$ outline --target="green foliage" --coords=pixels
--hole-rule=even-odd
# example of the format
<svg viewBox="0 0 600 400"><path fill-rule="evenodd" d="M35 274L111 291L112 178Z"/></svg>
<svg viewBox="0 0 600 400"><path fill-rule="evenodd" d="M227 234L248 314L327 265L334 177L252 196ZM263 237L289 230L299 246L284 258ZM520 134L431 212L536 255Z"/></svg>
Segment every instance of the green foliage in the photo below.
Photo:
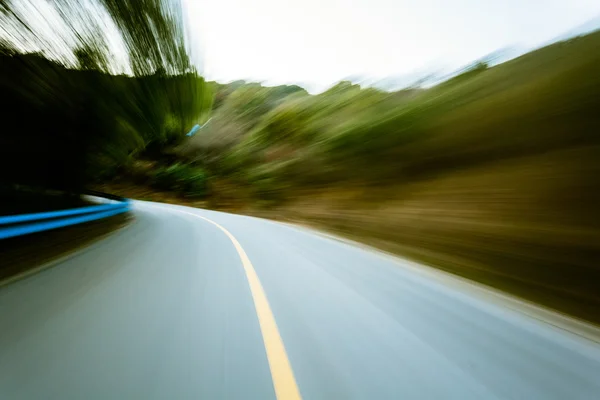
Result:
<svg viewBox="0 0 600 400"><path fill-rule="evenodd" d="M175 145L211 106L202 90L203 80L194 74L162 78L154 76L140 77L114 76L90 70L83 71L67 69L36 55L14 55L0 57L0 88L2 92L0 99L0 118L15 130L5 130L0 137L0 181L77 190L91 181L106 178L105 169L112 170L125 165L138 154L160 155L165 147Z"/></svg>
<svg viewBox="0 0 600 400"><path fill-rule="evenodd" d="M250 125L254 124L256 120L269 110L268 97L268 91L258 85L256 86L245 86L233 92L227 99L224 105L229 110L233 117L247 121Z"/></svg>
<svg viewBox="0 0 600 400"><path fill-rule="evenodd" d="M290 101L282 104L273 110L264 117L261 125L254 134L259 140L265 143L272 144L285 141L299 143L307 143L314 137L315 133L307 126L312 114L312 110L307 105L300 101Z"/></svg>
<svg viewBox="0 0 600 400"><path fill-rule="evenodd" d="M212 105L212 95L203 78L199 77L188 59L179 0L93 0L84 4L74 0L49 0L47 6L53 7L60 17L56 22L72 34L74 41L66 41L60 34L48 39L35 22L44 17L36 7L22 7L12 2L4 2L0 20L10 35L0 41L0 117L7 128L0 135L0 182L78 191L96 180L109 178L139 155L160 158L168 149L181 141L192 126L204 120ZM125 65L115 62L115 48L108 45L120 39L125 51ZM117 75L112 72L119 68L127 69L130 75ZM31 47L40 48L38 52L27 52ZM117 34L109 29L112 22Z"/></svg>
<svg viewBox="0 0 600 400"><path fill-rule="evenodd" d="M347 181L358 181L376 184L393 184L420 179L426 175L447 173L457 168L467 168L507 158L584 145L600 146L599 137L593 134L600 126L600 77L595 71L600 63L600 32L566 43L559 43L491 68L484 62L473 63L461 74L431 89L413 89L389 93L343 81L317 96L295 95L275 99L269 94L279 91L254 84L239 84L224 98L214 117L224 121L234 118L245 118L248 122L234 143L222 148L219 172L254 186L258 197L282 198L286 192L308 185L341 184ZM217 136L219 129L210 134Z"/></svg>
<svg viewBox="0 0 600 400"><path fill-rule="evenodd" d="M288 166L286 162L280 162L278 163L270 163L261 165L250 170L247 175L247 181L253 189L255 196L266 205L275 203L281 200L284 191L287 187L285 180L285 176Z"/></svg>
<svg viewBox="0 0 600 400"><path fill-rule="evenodd" d="M100 0L118 27L128 50L132 69L136 76L149 75L162 70L169 75L184 74L191 71L191 65L186 48L181 5L179 0Z"/></svg>
<svg viewBox="0 0 600 400"><path fill-rule="evenodd" d="M209 122L195 135L179 148L180 156L192 160L201 161L216 173L242 175L237 172L250 165L260 161L261 152L269 145L272 136L287 135L286 128L294 129L301 124L314 112L301 103L310 97L304 89L294 85L285 85L273 87L265 87L257 83L247 83L242 80L226 84L209 82L208 85L215 94L212 114ZM314 129L303 129L293 133L294 140L307 142L309 138L315 135ZM271 116L275 121L269 126L264 126ZM288 106L292 103L300 105L298 109L294 106Z"/></svg>
<svg viewBox="0 0 600 400"><path fill-rule="evenodd" d="M201 168L179 163L177 163L167 167L163 166L153 170L151 178L151 183L156 189L163 190L174 191L189 197L204 197L207 193L207 176L205 171Z"/></svg>

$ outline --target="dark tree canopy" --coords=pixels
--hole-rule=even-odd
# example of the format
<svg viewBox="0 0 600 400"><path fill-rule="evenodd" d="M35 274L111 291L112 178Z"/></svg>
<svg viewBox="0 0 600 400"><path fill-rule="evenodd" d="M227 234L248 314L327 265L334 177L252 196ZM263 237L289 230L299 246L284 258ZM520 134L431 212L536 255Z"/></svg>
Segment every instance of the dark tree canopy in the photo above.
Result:
<svg viewBox="0 0 600 400"><path fill-rule="evenodd" d="M137 154L148 151L159 154L164 147L177 143L194 124L200 122L210 107L210 96L203 79L198 76L188 56L180 0L48 0L49 10L39 11L33 1L0 0L0 116L5 126L0 135L0 185L24 185L77 191L92 181L108 174L129 162Z"/></svg>

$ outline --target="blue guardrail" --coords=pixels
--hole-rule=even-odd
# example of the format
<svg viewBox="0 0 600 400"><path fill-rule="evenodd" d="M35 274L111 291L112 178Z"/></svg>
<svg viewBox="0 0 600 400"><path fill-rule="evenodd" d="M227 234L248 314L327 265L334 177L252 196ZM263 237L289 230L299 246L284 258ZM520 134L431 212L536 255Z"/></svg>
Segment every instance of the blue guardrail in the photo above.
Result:
<svg viewBox="0 0 600 400"><path fill-rule="evenodd" d="M130 210L130 200L118 198L114 196L106 195L106 197L119 201L115 203L84 207L65 210L18 215L6 216L0 217L0 239L4 239L44 231L55 229L110 217Z"/></svg>

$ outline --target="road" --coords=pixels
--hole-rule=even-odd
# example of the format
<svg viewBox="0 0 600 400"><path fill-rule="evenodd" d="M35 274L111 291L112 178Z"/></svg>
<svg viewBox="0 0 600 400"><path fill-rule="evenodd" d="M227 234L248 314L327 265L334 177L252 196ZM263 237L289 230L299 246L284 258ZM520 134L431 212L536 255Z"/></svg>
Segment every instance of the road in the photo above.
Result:
<svg viewBox="0 0 600 400"><path fill-rule="evenodd" d="M492 301L404 267L401 261L302 229L254 218L154 203L134 202L135 222L79 253L35 275L0 288L0 399L11 399L339 399L600 399L600 345Z"/></svg>

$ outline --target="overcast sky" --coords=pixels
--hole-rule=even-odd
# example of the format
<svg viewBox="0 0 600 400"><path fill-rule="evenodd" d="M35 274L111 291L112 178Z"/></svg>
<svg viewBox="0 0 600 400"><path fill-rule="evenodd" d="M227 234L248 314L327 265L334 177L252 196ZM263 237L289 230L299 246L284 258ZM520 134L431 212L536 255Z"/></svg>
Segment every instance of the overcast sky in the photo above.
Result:
<svg viewBox="0 0 600 400"><path fill-rule="evenodd" d="M430 66L458 67L498 49L509 46L531 47L544 42L600 14L600 0L306 0L185 0L187 13L197 46L202 48L205 75L210 79L225 81L244 79L264 81L269 84L300 83L310 86L314 90L320 90L348 76L384 77L405 74Z"/></svg>

